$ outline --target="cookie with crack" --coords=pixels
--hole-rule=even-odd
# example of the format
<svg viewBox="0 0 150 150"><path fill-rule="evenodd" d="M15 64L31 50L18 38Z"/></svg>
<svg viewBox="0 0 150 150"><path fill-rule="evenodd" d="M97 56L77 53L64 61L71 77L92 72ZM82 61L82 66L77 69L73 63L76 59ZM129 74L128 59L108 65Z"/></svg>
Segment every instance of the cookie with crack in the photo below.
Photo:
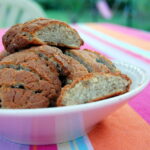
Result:
<svg viewBox="0 0 150 150"><path fill-rule="evenodd" d="M40 58L47 62L52 62L55 66L56 67L59 74L59 76L63 84L64 85L70 83L77 78L78 78L88 73L87 69L79 62L73 58L64 54L63 54L61 50L55 47L44 45L45 46L33 47L28 49L27 51L30 52L36 53Z"/></svg>
<svg viewBox="0 0 150 150"><path fill-rule="evenodd" d="M103 72L107 73L110 72L117 73L115 72L120 72L110 60L101 54L97 52L92 51L92 50L85 49L83 50L67 50L66 49L65 54L75 59L85 66L89 72Z"/></svg>
<svg viewBox="0 0 150 150"><path fill-rule="evenodd" d="M27 51L23 51L12 54L4 58L0 63L0 95L1 107L4 108L37 108L48 107L53 104L59 95L61 88L61 83L59 79L59 75L55 66L52 62L48 62L40 58L39 55L32 51L25 50Z"/></svg>
<svg viewBox="0 0 150 150"><path fill-rule="evenodd" d="M22 24L18 24L14 26L13 26L6 32L2 38L2 41L4 46L7 51L11 53L19 51L25 48L27 48L36 45L46 45L44 44L50 45L63 47L72 48L80 48L81 45L83 45L83 41L79 35L77 31L67 24L61 21L51 19L43 18L39 18L24 23Z"/></svg>
<svg viewBox="0 0 150 150"><path fill-rule="evenodd" d="M71 84L67 85L63 88L62 87L61 93L57 100L57 106L62 106L75 105L87 103L97 101L122 94L128 92L131 82L130 78L125 75L120 74L106 73L90 73L86 75L73 81Z"/></svg>

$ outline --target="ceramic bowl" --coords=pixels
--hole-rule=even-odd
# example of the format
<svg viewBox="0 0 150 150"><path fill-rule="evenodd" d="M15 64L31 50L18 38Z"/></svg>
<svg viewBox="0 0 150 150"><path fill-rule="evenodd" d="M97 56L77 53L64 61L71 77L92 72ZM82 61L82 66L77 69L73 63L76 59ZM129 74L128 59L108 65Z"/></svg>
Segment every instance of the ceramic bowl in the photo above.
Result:
<svg viewBox="0 0 150 150"><path fill-rule="evenodd" d="M18 143L27 144L34 144L38 145L47 144L54 144L72 140L78 137L82 136L88 132L99 122L116 110L135 96L143 90L146 86L148 84L149 78L148 74L142 69L133 65L122 62L115 62L116 65L123 73L128 75L132 80L132 84L129 92L122 95L103 100L91 103L77 105L73 106L69 106L54 108L30 109L0 109L0 135L10 140Z"/></svg>

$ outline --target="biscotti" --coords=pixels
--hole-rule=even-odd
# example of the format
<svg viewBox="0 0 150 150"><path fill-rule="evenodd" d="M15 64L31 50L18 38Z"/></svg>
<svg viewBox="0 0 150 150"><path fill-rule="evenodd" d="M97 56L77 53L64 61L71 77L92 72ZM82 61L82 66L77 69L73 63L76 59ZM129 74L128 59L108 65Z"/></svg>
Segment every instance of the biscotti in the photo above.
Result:
<svg viewBox="0 0 150 150"><path fill-rule="evenodd" d="M33 47L30 48L23 51L33 52L37 54L40 58L41 59L45 60L46 62L50 62L54 64L59 74L59 77L63 85L70 83L75 79L84 75L88 73L87 69L81 64L76 60L69 56L63 54L61 50L58 48L50 46L44 45L43 46Z"/></svg>
<svg viewBox="0 0 150 150"><path fill-rule="evenodd" d="M64 85L68 83L71 83L73 80L78 78L88 73L87 69L79 62L71 57L64 54L63 54L61 50L55 47L48 46L44 45L45 46L41 46L37 49L36 47L34 51L34 48L28 49L28 51L33 51L37 53L42 58L48 61L51 61L55 66L56 67L62 82L63 82L63 86Z"/></svg>
<svg viewBox="0 0 150 150"><path fill-rule="evenodd" d="M57 106L64 106L82 104L92 102L115 96L125 93L128 91L131 83L131 80L125 75L109 73L90 73L86 75L76 80L75 80L70 84L61 89L61 93L57 101Z"/></svg>
<svg viewBox="0 0 150 150"><path fill-rule="evenodd" d="M112 62L101 54L90 50L85 49L83 50L67 50L66 49L65 54L72 57L78 61L86 67L89 72L104 72L106 73L111 72L116 73L114 72L119 72L119 71Z"/></svg>
<svg viewBox="0 0 150 150"><path fill-rule="evenodd" d="M49 107L56 99L59 95L61 88L61 82L59 79L59 75L55 66L52 62L43 59L36 53L32 50L38 50L39 47L37 47L32 49L15 53L8 56L3 59L0 63L0 95L1 107L4 108L36 108ZM49 48L51 49L55 50L57 49Z"/></svg>
<svg viewBox="0 0 150 150"><path fill-rule="evenodd" d="M65 23L57 20L48 19L44 18L39 18L22 24L18 24L10 28L5 34L2 39L3 44L6 50L11 53L16 52L34 45L44 45L44 44L56 46L71 48L80 48L81 45L83 45L83 41L76 30L71 27Z"/></svg>
<svg viewBox="0 0 150 150"><path fill-rule="evenodd" d="M53 59L53 63L54 62L58 65L56 65L59 69L60 77L61 75L62 79L63 81L65 78L64 84L66 84L70 83L74 80L88 73L87 69L84 67L85 66L81 64L77 61L71 57L70 57L66 55L63 54L59 55L54 55Z"/></svg>
<svg viewBox="0 0 150 150"><path fill-rule="evenodd" d="M0 62L0 84L1 88L0 92L1 106L3 108L37 108L41 103L41 107L47 107L52 105L54 106L57 98L61 90L61 87L84 75L88 73L87 69L81 64L77 61L73 59L73 58L63 54L61 50L55 47L53 47L46 45L38 46L29 48L22 51L11 54L3 58ZM19 99L13 100L11 98L9 102L5 94L11 95L11 94L7 93L8 92L16 94L20 92L26 93L26 91L31 93L30 97L34 97L36 103L31 103L29 99L24 99L19 101ZM41 99L41 101L35 99L37 94ZM14 103L15 100L17 103Z"/></svg>
<svg viewBox="0 0 150 150"><path fill-rule="evenodd" d="M123 75L119 69L108 59L101 54L87 49L81 50L80 47L84 43L77 31L65 23L57 20L43 18L39 18L24 23L15 25L8 30L3 36L2 41L5 49L0 56L0 108L41 108L59 106L77 105L101 100L128 92L131 84L131 80L127 75Z"/></svg>

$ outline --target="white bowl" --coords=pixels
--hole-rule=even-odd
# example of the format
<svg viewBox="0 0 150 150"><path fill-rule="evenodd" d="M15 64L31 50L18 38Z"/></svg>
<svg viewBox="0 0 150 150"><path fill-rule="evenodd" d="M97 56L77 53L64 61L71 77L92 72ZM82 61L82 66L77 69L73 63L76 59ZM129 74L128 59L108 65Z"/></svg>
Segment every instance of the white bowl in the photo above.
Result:
<svg viewBox="0 0 150 150"><path fill-rule="evenodd" d="M38 145L59 143L71 140L83 135L91 130L95 124L102 120L107 116L113 112L118 108L130 100L134 96L136 95L144 89L148 83L149 79L148 74L145 73L145 71L135 66L126 63L120 62L115 62L116 65L123 73L128 75L132 80L132 84L131 88L129 92L125 94L111 98L96 102L78 105L72 106L53 108L31 109L15 109L17 110L9 109L0 109L0 135L10 140L18 143L27 144L34 144Z"/></svg>

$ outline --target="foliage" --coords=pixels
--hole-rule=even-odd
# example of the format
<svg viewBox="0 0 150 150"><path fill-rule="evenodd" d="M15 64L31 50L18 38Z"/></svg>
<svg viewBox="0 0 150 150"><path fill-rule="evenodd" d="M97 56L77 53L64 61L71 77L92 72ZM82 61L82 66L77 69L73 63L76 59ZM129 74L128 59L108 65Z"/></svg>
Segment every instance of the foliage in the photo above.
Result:
<svg viewBox="0 0 150 150"><path fill-rule="evenodd" d="M144 15L146 15L150 17L150 0L138 0L136 4L135 2L135 7L137 7L137 11Z"/></svg>
<svg viewBox="0 0 150 150"><path fill-rule="evenodd" d="M45 9L53 9L70 10L75 11L82 8L82 9L87 10L94 6L98 0L34 0L37 2L42 5ZM106 0L111 8L118 3L120 3L119 8L122 9L128 4L132 3L135 6L132 8L137 10L135 11L139 11L144 14L150 13L150 0Z"/></svg>
<svg viewBox="0 0 150 150"><path fill-rule="evenodd" d="M112 11L116 12L114 16L111 20L106 20L99 14L97 9L96 8L96 2L99 0L34 0L37 2L45 9L48 14L48 16L54 18L63 20L71 22L88 22L105 21L109 21L113 23L117 23L125 25L131 25L131 24L127 23L129 18L132 16L132 23L132 27L135 27L142 28L150 30L150 25L149 21L150 15L150 0L106 0L112 10Z"/></svg>

